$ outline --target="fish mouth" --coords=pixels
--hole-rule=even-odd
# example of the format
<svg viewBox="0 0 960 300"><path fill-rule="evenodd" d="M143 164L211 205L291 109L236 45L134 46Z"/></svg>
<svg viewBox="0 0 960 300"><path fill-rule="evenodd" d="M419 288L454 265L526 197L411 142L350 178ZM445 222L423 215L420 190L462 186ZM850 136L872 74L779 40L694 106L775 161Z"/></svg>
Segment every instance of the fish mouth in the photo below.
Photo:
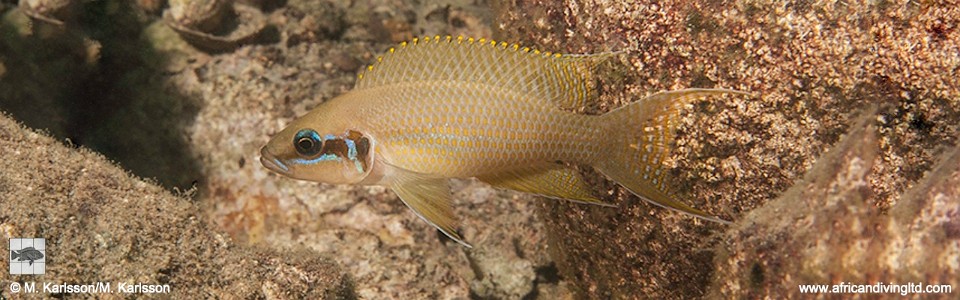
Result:
<svg viewBox="0 0 960 300"><path fill-rule="evenodd" d="M269 152L266 147L262 147L260 151L261 154L260 161L263 166L272 171L285 175L289 174L289 168L281 161Z"/></svg>

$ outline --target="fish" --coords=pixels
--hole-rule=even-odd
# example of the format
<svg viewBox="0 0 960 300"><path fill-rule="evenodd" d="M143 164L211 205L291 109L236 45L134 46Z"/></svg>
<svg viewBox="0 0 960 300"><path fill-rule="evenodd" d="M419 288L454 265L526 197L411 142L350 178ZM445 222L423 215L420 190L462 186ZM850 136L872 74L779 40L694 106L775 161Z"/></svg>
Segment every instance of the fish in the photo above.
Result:
<svg viewBox="0 0 960 300"><path fill-rule="evenodd" d="M44 256L42 252L38 250L33 247L27 247L17 251L11 251L11 261L15 260L19 261L23 261L25 260L29 261L29 265L33 265L34 261L42 259Z"/></svg>
<svg viewBox="0 0 960 300"><path fill-rule="evenodd" d="M410 40L390 49L359 74L354 89L322 103L286 126L261 148L260 163L269 170L290 178L331 184L380 185L392 190L416 215L459 244L472 248L457 231L458 221L452 210L449 178L476 178L493 186L547 197L616 208L596 196L575 166L591 166L638 197L656 205L714 222L730 223L682 203L670 188L665 164L682 109L695 100L718 94L749 94L737 90L694 88L660 92L598 116L574 112L597 97L597 65L623 53L558 54L493 40L446 36L425 37Z"/></svg>

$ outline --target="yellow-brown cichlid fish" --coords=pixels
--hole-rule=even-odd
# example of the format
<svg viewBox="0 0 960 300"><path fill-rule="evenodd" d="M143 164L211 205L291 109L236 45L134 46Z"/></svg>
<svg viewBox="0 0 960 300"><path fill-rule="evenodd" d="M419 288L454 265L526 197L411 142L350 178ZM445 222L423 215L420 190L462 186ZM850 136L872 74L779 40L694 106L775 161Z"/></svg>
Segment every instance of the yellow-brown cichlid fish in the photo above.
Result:
<svg viewBox="0 0 960 300"><path fill-rule="evenodd" d="M657 205L713 221L727 222L679 202L668 188L664 161L673 138L679 111L684 105L704 96L726 93L745 94L737 91L718 89L689 89L659 93L599 116L569 112L595 97L593 68L601 61L616 54L570 55L545 53L501 42L437 36L418 39L391 49L360 75L354 89L322 104L290 124L261 149L261 163L269 169L292 178L334 184L382 185L390 187L416 214L451 238L468 247L456 230L457 222L452 210L448 179L475 177L493 186L586 203L612 206L595 197L577 171L564 163L592 166L639 197Z"/></svg>

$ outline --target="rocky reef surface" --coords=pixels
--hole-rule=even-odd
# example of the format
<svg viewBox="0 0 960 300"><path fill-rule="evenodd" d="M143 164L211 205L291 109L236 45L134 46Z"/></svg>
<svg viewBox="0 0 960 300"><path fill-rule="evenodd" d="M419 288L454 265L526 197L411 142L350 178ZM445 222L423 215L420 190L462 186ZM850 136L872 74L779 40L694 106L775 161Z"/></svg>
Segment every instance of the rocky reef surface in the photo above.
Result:
<svg viewBox="0 0 960 300"><path fill-rule="evenodd" d="M797 297L796 284L887 281L958 285L958 144L960 116L960 52L957 29L960 10L946 2L902 1L738 1L719 3L705 1L625 2L431 0L416 2L382 0L334 1L96 1L54 10L0 2L0 108L30 127L103 154L140 177L155 178L158 185L193 196L175 196L129 176L86 150L69 149L5 120L1 139L23 156L24 164L3 168L0 204L24 211L0 216L7 237L29 235L100 234L85 241L55 241L82 259L105 251L134 256L119 267L152 266L109 278L198 283L220 294L229 286L241 286L244 295L385 298L614 298ZM561 53L624 52L602 68L600 100L579 111L597 115L658 91L694 87L726 87L751 92L752 96L703 100L686 111L670 161L675 186L687 203L735 222L731 227L704 222L646 204L592 170L582 170L599 194L618 205L617 209L580 205L498 190L468 179L451 183L464 237L476 246L470 251L448 240L409 211L393 193L382 188L323 185L281 178L260 167L257 150L283 125L317 105L352 88L357 72L395 43L418 36L447 34L495 38ZM171 232L198 236L186 251L222 255L222 259L195 265L207 275L225 274L221 281L192 279L178 259L143 255L170 250ZM82 279L107 278L98 271L107 261L97 259L53 273ZM116 202L155 203L160 210L130 208L135 214L101 213ZM30 202L42 200L82 212L74 215L48 211L27 213ZM276 281L231 277L225 272L255 266L261 274L278 274ZM60 169L42 151L54 151L86 167ZM86 224L75 229L66 221L34 231L33 215ZM113 170L97 178L117 185L84 183L83 170ZM16 173L19 167L45 171L46 181ZM269 259L288 248L301 259L286 262ZM46 193L22 191L48 185ZM297 279L282 274L309 274Z"/></svg>
<svg viewBox="0 0 960 300"><path fill-rule="evenodd" d="M120 284L170 285L171 297L245 298L254 295L284 299L356 297L353 282L337 263L301 247L250 247L239 245L208 222L198 204L185 195L175 195L151 182L133 176L101 155L84 149L71 148L47 136L25 128L6 115L0 115L0 146L7 158L0 161L0 197L3 205L0 211L0 238L44 237L48 246L45 275L36 276L13 276L5 269L0 276L1 297L21 296L8 290L12 282L35 282L40 293L44 283L91 284L102 282L110 284L113 291L117 291Z"/></svg>
<svg viewBox="0 0 960 300"><path fill-rule="evenodd" d="M926 284L957 284L958 239L950 229L960 201L955 192L926 193L922 186L935 185L950 189L940 176L956 171L955 161L945 158L960 138L960 41L956 27L960 11L951 1L740 1L724 2L690 1L642 2L514 1L499 9L496 27L504 38L563 52L588 53L616 50L628 52L605 83L606 91L597 106L586 110L601 113L654 92L689 87L720 87L749 91L753 96L703 101L692 108L680 128L672 161L675 188L682 190L689 204L735 221L732 227L706 223L647 205L604 180L597 183L622 209L616 213L559 202L540 202L539 207L561 274L575 284L578 294L600 297L701 297L710 292L714 296L775 297L799 293L795 283L871 283L923 278ZM876 142L837 146L842 133L862 130L852 126L860 109L879 104L877 112L866 117L872 124ZM821 181L814 185L801 180L831 146L860 156L856 175L845 167L853 161L826 162L807 176ZM809 208L796 211L756 209L786 202ZM932 210L924 213L943 217L937 221L921 221L921 206ZM818 186L850 192L827 191L792 194ZM884 235L872 244L864 244L872 234ZM913 208L896 218L900 205ZM861 180L841 180L840 176L861 176ZM928 274L920 267L933 267ZM921 266L910 261L925 260Z"/></svg>
<svg viewBox="0 0 960 300"><path fill-rule="evenodd" d="M800 297L799 284L821 284L845 282L849 284L948 284L956 287L960 282L958 230L960 225L960 147L953 147L934 159L936 168L910 189L885 213L871 201L875 192L870 187L870 172L877 161L879 146L875 110L871 110L858 118L845 137L819 159L805 177L777 198L748 213L732 228L728 230L718 249L716 260L716 274L737 274L732 276L717 275L712 282L709 296L723 298Z"/></svg>
<svg viewBox="0 0 960 300"><path fill-rule="evenodd" d="M43 128L55 136L105 154L140 176L152 178L169 189L193 191L200 220L211 224L209 229L238 244L280 249L305 248L339 266L352 279L354 294L361 298L516 298L540 296L554 298L569 294L547 252L542 225L534 211L534 197L492 189L472 180L453 182L457 211L463 218L463 234L478 247L469 251L450 241L407 209L394 194L382 188L322 185L283 178L270 173L258 162L259 148L282 126L311 108L351 88L359 70L390 46L426 33L489 37L492 12L484 1L426 1L422 3L375 1L288 1L282 5L250 3L268 24L252 40L235 33L203 33L197 21L169 24L181 19L214 18L221 14L203 3L169 3L211 10L194 13L181 12L164 19L153 6L116 2L87 4L74 21L63 26L42 25L14 8L4 15L0 60L9 70L0 80L4 95L2 107L32 127ZM90 44L91 48L64 57L63 49ZM105 30L94 18L110 18L117 24Z"/></svg>

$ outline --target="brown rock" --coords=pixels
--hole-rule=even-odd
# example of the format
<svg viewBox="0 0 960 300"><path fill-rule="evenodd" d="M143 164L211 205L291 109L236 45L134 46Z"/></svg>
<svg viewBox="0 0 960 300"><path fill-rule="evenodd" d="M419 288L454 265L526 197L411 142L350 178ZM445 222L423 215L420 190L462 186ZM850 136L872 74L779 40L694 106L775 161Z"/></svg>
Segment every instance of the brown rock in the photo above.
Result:
<svg viewBox="0 0 960 300"><path fill-rule="evenodd" d="M878 149L875 115L868 113L860 119L847 136L814 165L805 178L778 198L751 212L729 231L721 244L717 261L717 274L729 274L715 277L709 297L730 298L790 298L803 296L798 285L805 284L901 284L960 284L960 237L955 234L960 203L960 148L955 147L938 160L940 166L912 189L885 215L872 203L875 196L869 186L872 165L876 160Z"/></svg>
<svg viewBox="0 0 960 300"><path fill-rule="evenodd" d="M677 1L657 2L578 2L512 1L497 8L499 39L523 42L543 50L573 53L592 53L615 50L626 51L625 58L608 70L599 103L585 111L599 114L657 91L693 87L724 87L752 92L756 97L705 101L695 106L680 127L672 162L675 187L690 205L734 220L774 198L801 176L850 124L849 110L871 103L882 103L876 137L879 147L866 179L867 205L885 213L924 173L936 167L939 148L957 143L960 114L960 60L957 33L951 25L960 22L960 9L946 2L870 2L840 1L827 6L799 1L772 3L740 1L729 3ZM573 204L544 202L541 208L562 275L573 283L584 297L701 297L716 276L731 276L712 268L717 240L724 228L644 204L593 172L590 176L622 208L618 213Z"/></svg>
<svg viewBox="0 0 960 300"><path fill-rule="evenodd" d="M0 236L3 240L22 237L46 238L47 260L44 282L80 284L109 282L115 292L119 283L168 284L173 298L195 297L199 295L215 298L266 297L286 299L313 298L341 299L354 296L352 282L335 263L306 250L248 248L236 246L229 237L212 228L195 203L183 195L173 195L154 184L132 176L99 155L86 150L68 148L50 138L23 127L5 115L0 117L0 145L6 157L0 163L0 222ZM5 286L26 279L3 272L0 281Z"/></svg>

